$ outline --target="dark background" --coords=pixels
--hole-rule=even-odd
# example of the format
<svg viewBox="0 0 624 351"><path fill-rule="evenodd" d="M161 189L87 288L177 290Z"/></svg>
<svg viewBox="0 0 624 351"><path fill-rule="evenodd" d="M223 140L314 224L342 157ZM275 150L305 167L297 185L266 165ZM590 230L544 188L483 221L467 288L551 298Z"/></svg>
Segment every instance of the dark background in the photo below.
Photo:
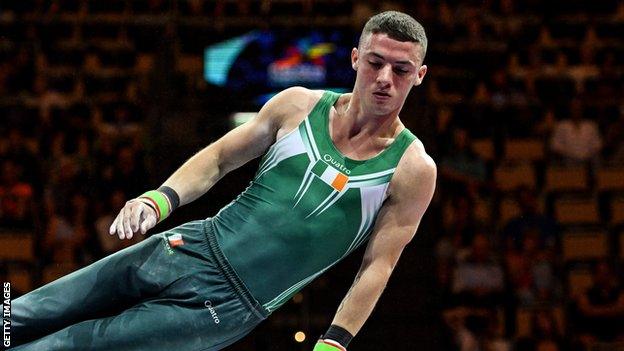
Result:
<svg viewBox="0 0 624 351"><path fill-rule="evenodd" d="M592 286L592 267L605 261L612 269L613 292L620 295L622 228L623 161L624 1L545 1L529 0L439 1L249 0L30 0L0 2L0 276L12 282L15 297L125 246L102 231L126 200L159 186L186 159L231 129L230 115L237 111L257 111L256 97L268 92L266 87L247 83L244 70L233 72L228 88L212 85L203 80L203 55L205 47L254 30L267 30L293 37L314 30L342 33L342 45L353 45L367 17L381 10L394 9L410 13L425 26L430 44L425 62L430 68L424 83L412 91L401 114L402 121L419 137L438 164L438 190L414 240L409 244L373 314L349 347L353 350L458 350L459 330L467 331L483 349L495 349L495 339L521 350L553 339L559 350L597 347L596 340L613 343L618 338L596 335L593 344L577 340L585 320L578 317L578 293ZM325 331L358 269L363 250L359 250L312 284L230 350L310 350L318 336ZM158 232L190 220L212 216L246 187L257 167L256 160L223 178L207 195L179 210L152 231ZM486 263L504 273L502 289L482 294L456 288L458 266L472 262L474 238L483 234L489 242ZM560 123L575 117L596 128L601 147L580 159L550 146ZM524 299L512 262L518 256L523 263L538 257L551 269L546 293L527 282L532 298ZM540 242L537 256L522 246L527 231L510 241L509 221L537 218ZM539 310L557 315L558 331L544 336L530 320L523 330L523 313L533 316ZM466 319L457 326L442 314L463 307L488 316L475 324ZM535 196L540 216L524 211L516 197L522 190ZM297 344L292 337L300 329L308 335L305 343ZM601 179L604 170L614 171L614 181L606 185ZM578 238L590 238L579 245L588 252L566 244ZM248 53L246 58L260 73L264 67ZM560 180L579 178L575 186L561 186ZM527 141L513 155L511 141ZM559 178L550 176L553 169L564 171ZM581 206L559 211L568 202ZM354 73L341 71L341 82Z"/></svg>

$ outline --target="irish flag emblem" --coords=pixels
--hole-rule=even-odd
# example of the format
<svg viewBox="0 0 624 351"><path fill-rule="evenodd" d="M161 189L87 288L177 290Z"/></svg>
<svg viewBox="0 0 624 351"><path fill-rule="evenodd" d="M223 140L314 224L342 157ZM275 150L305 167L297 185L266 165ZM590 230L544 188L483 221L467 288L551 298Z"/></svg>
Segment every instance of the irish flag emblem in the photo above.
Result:
<svg viewBox="0 0 624 351"><path fill-rule="evenodd" d="M338 191L342 191L346 184L348 180L348 176L335 169L325 162L319 159L312 168L311 172L333 188Z"/></svg>
<svg viewBox="0 0 624 351"><path fill-rule="evenodd" d="M181 234L174 234L167 237L167 238L170 245L172 247L180 246L184 244Z"/></svg>

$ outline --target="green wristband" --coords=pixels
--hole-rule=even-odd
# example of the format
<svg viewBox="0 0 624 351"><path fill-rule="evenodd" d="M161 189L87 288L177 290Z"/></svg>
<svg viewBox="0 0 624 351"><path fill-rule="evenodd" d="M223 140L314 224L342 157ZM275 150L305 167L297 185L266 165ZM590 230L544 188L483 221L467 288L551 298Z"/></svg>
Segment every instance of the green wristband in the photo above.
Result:
<svg viewBox="0 0 624 351"><path fill-rule="evenodd" d="M346 349L338 344L339 343L329 343L329 341L319 340L316 344L313 350L314 351L345 351Z"/></svg>
<svg viewBox="0 0 624 351"><path fill-rule="evenodd" d="M150 191L146 192L139 197L139 199L145 199L149 201L153 204L157 212L158 222L160 222L168 217L171 212L170 208L169 201L165 195L160 192L155 190Z"/></svg>

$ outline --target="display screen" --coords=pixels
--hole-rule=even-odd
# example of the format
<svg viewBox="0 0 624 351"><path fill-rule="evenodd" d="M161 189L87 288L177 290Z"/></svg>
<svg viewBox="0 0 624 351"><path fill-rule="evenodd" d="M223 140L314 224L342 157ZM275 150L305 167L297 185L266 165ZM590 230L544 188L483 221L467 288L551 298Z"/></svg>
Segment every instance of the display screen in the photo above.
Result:
<svg viewBox="0 0 624 351"><path fill-rule="evenodd" d="M262 103L276 92L288 87L297 85L315 89L328 89L336 91L349 91L354 82L355 74L351 67L350 58L351 49L356 45L356 38L351 32L336 30L284 31L268 30L266 31L253 31L210 46L205 49L204 77L209 83L229 89L236 92L247 92L258 96L258 102Z"/></svg>

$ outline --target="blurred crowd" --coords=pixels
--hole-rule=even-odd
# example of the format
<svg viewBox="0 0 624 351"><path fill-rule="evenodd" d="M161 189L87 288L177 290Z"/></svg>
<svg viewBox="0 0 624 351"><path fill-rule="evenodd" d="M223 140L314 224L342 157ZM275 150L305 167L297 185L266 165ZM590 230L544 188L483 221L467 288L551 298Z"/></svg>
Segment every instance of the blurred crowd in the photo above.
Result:
<svg viewBox="0 0 624 351"><path fill-rule="evenodd" d="M114 212L145 187L144 120L146 84L149 65L140 60L127 67L115 57L112 61L121 66L108 66L100 60L104 49L85 45L80 38L53 38L54 42L46 42L46 26L36 22L12 20L19 13L6 8L0 8L0 14L5 19L0 37L0 110L3 118L0 127L3 137L0 141L0 166L2 170L0 185L0 227L23 232L37 232L36 249L39 267L55 264L67 265L67 271L127 245L109 236L108 229ZM78 59L73 63L69 57L56 57L60 61L52 62L56 45L65 45L73 50L79 50ZM59 2L38 2L38 6L28 7L15 3L21 10L58 6Z"/></svg>
<svg viewBox="0 0 624 351"><path fill-rule="evenodd" d="M443 317L452 338L449 346L462 350L565 350L618 349L624 341L624 291L622 287L622 221L617 206L612 206L622 195L622 185L603 186L603 173L614 172L616 178L624 179L623 139L624 107L622 103L624 80L623 2L566 2L564 6L502 0L475 4L442 2L431 12L431 41L435 51L430 57L431 74L426 85L426 103L435 105L433 123L437 130L433 150L440 176L433 211L442 220L437 231L440 235L436 248L439 288L444 292ZM587 207L563 207L566 201L573 202L581 199L595 211L593 218L585 217ZM585 174L578 187L556 186ZM522 179L501 176L506 168L515 171ZM524 150L511 151L513 142L524 141ZM442 56L449 64L440 68L436 59ZM552 174L563 175L553 179Z"/></svg>
<svg viewBox="0 0 624 351"><path fill-rule="evenodd" d="M429 213L435 231L436 279L442 302L441 317L449 335L447 348L465 351L490 350L608 350L624 343L624 294L622 276L624 249L622 202L624 185L602 186L604 169L624 179L624 1L539 0L421 1L376 1L316 0L284 1L266 0L162 1L29 0L0 5L0 217L2 231L35 235L36 260L28 265L35 286L46 281L46 268L64 266L68 271L131 244L108 236L108 227L122 204L163 179L151 179L149 112L154 102L153 85L159 81L162 36L170 39L174 64L182 72L179 95L202 89L201 73L191 67L201 60L202 48L228 34L267 25L282 27L309 25L337 26L351 31L375 11L394 8L414 15L426 27L430 44L426 62L430 69L426 81L411 94L418 95L417 115L402 117L408 125L417 125L417 119L430 121L428 130L414 130L417 135L430 133L425 145L438 164L439 184ZM572 189L551 187L550 169L564 170L554 183L585 174L581 185ZM562 214L558 207L581 199L596 211L594 218L584 219L585 207L573 207ZM520 140L531 148L510 156L510 142ZM518 179L501 177L505 170L530 170ZM258 22L257 13L267 20Z"/></svg>

